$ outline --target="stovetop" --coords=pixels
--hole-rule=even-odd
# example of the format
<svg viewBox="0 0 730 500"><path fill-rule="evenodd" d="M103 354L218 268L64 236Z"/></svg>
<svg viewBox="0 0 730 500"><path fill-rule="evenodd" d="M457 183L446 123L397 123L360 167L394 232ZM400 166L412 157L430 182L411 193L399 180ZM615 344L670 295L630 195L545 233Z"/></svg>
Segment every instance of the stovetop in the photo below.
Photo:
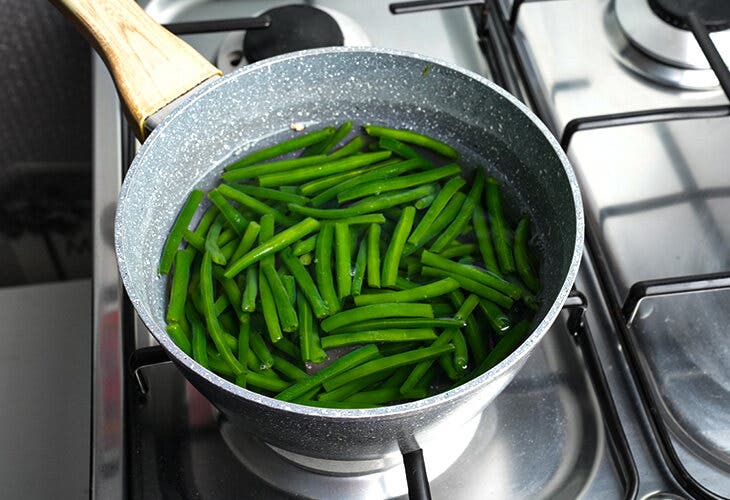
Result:
<svg viewBox="0 0 730 500"><path fill-rule="evenodd" d="M581 182L588 217L588 247L574 292L562 315L512 383L470 427L462 447L423 449L435 498L670 498L730 496L730 353L727 346L730 220L727 199L730 188L724 166L728 145L728 99L719 88L689 90L658 84L642 75L624 58L613 3L602 0L559 0L512 5L477 1L438 2L458 8L443 10L434 2L410 7L427 11L392 15L386 2L337 1L309 2L353 21L372 44L429 54L486 75L532 106L566 147ZM162 355L120 291L111 238L114 203L124 172L135 152L135 144L121 117L110 78L98 58L94 65L95 112L94 241L95 374L92 485L94 498L288 498L294 496L338 498L402 497L407 493L401 465L375 474L351 477L323 475L301 469L253 437L227 435L225 422ZM244 1L190 2L156 1L141 3L162 23L247 17L284 2ZM220 66L244 64L234 42L241 33L219 32L183 36L194 47Z"/></svg>

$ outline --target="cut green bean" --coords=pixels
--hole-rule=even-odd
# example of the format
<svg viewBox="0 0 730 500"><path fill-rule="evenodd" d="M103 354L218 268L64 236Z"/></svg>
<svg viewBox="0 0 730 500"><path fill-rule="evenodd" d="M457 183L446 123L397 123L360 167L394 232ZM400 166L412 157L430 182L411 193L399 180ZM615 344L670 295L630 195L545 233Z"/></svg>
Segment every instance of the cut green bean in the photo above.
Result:
<svg viewBox="0 0 730 500"><path fill-rule="evenodd" d="M417 210L421 210L430 206L434 201L436 197L433 193L416 201L415 206Z"/></svg>
<svg viewBox="0 0 730 500"><path fill-rule="evenodd" d="M381 404L390 403L406 399L422 399L428 396L425 388L416 388L404 394L400 393L399 388L383 388L360 392L352 395L345 400L346 403L371 404Z"/></svg>
<svg viewBox="0 0 730 500"><path fill-rule="evenodd" d="M460 328L465 325L464 319L440 318L391 318L389 319L376 319L364 321L349 325L333 330L330 334L339 334L345 332L353 332L388 329L413 328L442 328L455 327Z"/></svg>
<svg viewBox="0 0 730 500"><path fill-rule="evenodd" d="M227 261L220 248L218 242L223 222L223 217L219 213L219 215L211 226L206 237L205 244L205 251L210 254L213 262L219 265L225 265Z"/></svg>
<svg viewBox="0 0 730 500"><path fill-rule="evenodd" d="M351 140L346 144L337 150L333 152L328 155L328 159L333 160L340 158L347 157L356 153L361 150L365 143L364 138L357 136Z"/></svg>
<svg viewBox="0 0 730 500"><path fill-rule="evenodd" d="M379 225L375 224L371 224L368 231L367 238L367 262L366 267L369 287L380 288L380 277L381 273L380 256L380 239L381 229Z"/></svg>
<svg viewBox="0 0 730 500"><path fill-rule="evenodd" d="M439 234L454 220L461 208L466 197L463 192L457 192L451 199L434 221L427 229L425 233L419 240L417 244L408 243L404 250L404 255L409 255L413 253Z"/></svg>
<svg viewBox="0 0 730 500"><path fill-rule="evenodd" d="M383 152L366 153L333 160L285 172L266 174L258 177L259 185L263 187L268 187L279 186L287 183L298 184L315 179L353 170L357 168L373 164L386 159L392 154L388 151Z"/></svg>
<svg viewBox="0 0 730 500"><path fill-rule="evenodd" d="M411 303L386 303L384 304L376 304L359 307L343 311L327 318L321 322L321 327L325 332L329 332L337 328L367 320L374 319L400 317L417 317L434 318L434 313L431 304Z"/></svg>
<svg viewBox="0 0 730 500"><path fill-rule="evenodd" d="M471 256L477 249L477 245L473 244L460 244L458 245L450 246L438 254L442 257L449 259L455 257Z"/></svg>
<svg viewBox="0 0 730 500"><path fill-rule="evenodd" d="M194 214L203 198L203 192L199 190L192 190L177 217L168 235L162 251L158 272L161 274L168 274L171 270L176 252L191 221Z"/></svg>
<svg viewBox="0 0 730 500"><path fill-rule="evenodd" d="M248 223L241 213L228 203L221 193L219 189L214 189L208 192L207 196L225 218L238 235L243 235Z"/></svg>
<svg viewBox="0 0 730 500"><path fill-rule="evenodd" d="M389 150L401 157L407 159L423 158L420 154L409 146L391 137L382 137L381 136L377 144L382 149Z"/></svg>
<svg viewBox="0 0 730 500"><path fill-rule="evenodd" d="M235 281L224 277L222 268L216 266L213 270L214 276L221 286L226 296L233 311L239 318L243 312L240 306L242 299L241 293Z"/></svg>
<svg viewBox="0 0 730 500"><path fill-rule="evenodd" d="M185 318L185 307L190 274L190 269L196 254L194 249L190 248L183 250L177 250L175 257L175 262L170 290L170 296L165 320L169 323L183 322Z"/></svg>
<svg viewBox="0 0 730 500"><path fill-rule="evenodd" d="M275 303L271 290L264 274L263 270L259 267L259 274L258 278L261 307L264 319L271 341L275 343L283 338L282 330L280 325Z"/></svg>
<svg viewBox="0 0 730 500"><path fill-rule="evenodd" d="M438 253L444 250L448 244L460 235L472 217L476 205L481 196L484 185L484 172L482 168L478 168L472 186L459 211L454 219L449 225L438 237L431 247L431 251Z"/></svg>
<svg viewBox="0 0 730 500"><path fill-rule="evenodd" d="M235 261L226 269L225 276L229 278L233 278L251 264L257 262L262 258L275 253L319 229L320 225L318 221L311 218L307 218L300 222L277 234L266 242L251 250L244 255L237 261Z"/></svg>
<svg viewBox="0 0 730 500"><path fill-rule="evenodd" d="M206 337L205 328L200 317L191 302L185 305L185 315L192 331L192 338L191 347L192 357L203 367L208 369L208 362L206 344Z"/></svg>
<svg viewBox="0 0 730 500"><path fill-rule="evenodd" d="M396 226L391 237L391 241L388 247L383 260L381 279L381 285L385 287L391 286L395 284L398 273L398 264L401 258L405 243L412 228L415 216L415 208L411 206L404 208L401 217Z"/></svg>
<svg viewBox="0 0 730 500"><path fill-rule="evenodd" d="M338 197L346 191L357 189L374 181L388 184L399 179L393 179L402 174L416 169L428 166L428 163L422 159L411 160L396 162L385 164L381 167L358 176L344 181L321 192L311 200L312 206L317 207L336 197ZM414 184L415 185L424 184L425 182ZM388 189L389 192L394 189Z"/></svg>
<svg viewBox="0 0 730 500"><path fill-rule="evenodd" d="M180 324L176 323L166 325L166 330L168 334L175 344L186 354L190 356L192 352L191 344L183 328Z"/></svg>
<svg viewBox="0 0 730 500"><path fill-rule="evenodd" d="M372 373L371 375L355 380L341 386L334 390L320 394L317 399L320 401L329 401L333 402L337 401L341 401L355 393L359 392L373 384L378 382L386 378L391 374L387 371Z"/></svg>
<svg viewBox="0 0 730 500"><path fill-rule="evenodd" d="M338 295L338 299L343 299L351 294L352 281L350 253L350 232L348 224L334 223L334 239L336 276Z"/></svg>
<svg viewBox="0 0 730 500"><path fill-rule="evenodd" d="M276 393L285 390L291 386L291 383L277 378L272 378L264 376L256 372L248 372L246 379L248 385Z"/></svg>
<svg viewBox="0 0 730 500"><path fill-rule="evenodd" d="M260 226L256 221L251 221L248 225L235 250L230 260L234 262L250 250L257 238L260 231Z"/></svg>
<svg viewBox="0 0 730 500"><path fill-rule="evenodd" d="M381 388L392 387L400 388L409 375L411 371L411 366L404 366L395 370L385 379L381 385Z"/></svg>
<svg viewBox="0 0 730 500"><path fill-rule="evenodd" d="M507 315L503 313L501 309L495 304L487 300L482 299L479 303L481 309L494 331L500 335L504 335L512 326L512 322Z"/></svg>
<svg viewBox="0 0 730 500"><path fill-rule="evenodd" d="M468 350L466 340L461 331L457 329L450 329L449 331L454 349L454 355L453 359L456 369L463 373L467 370L468 360Z"/></svg>
<svg viewBox="0 0 730 500"><path fill-rule="evenodd" d="M415 364L421 361L437 358L442 355L453 351L453 346L449 344L444 346L430 347L422 348L370 361L335 376L326 380L322 383L326 390L332 390L351 381L379 371L388 370L407 365Z"/></svg>
<svg viewBox="0 0 730 500"><path fill-rule="evenodd" d="M507 357L521 344L524 339L530 332L530 321L524 320L513 327L497 344L482 362L477 369L473 373L475 377L487 371L495 366Z"/></svg>
<svg viewBox="0 0 730 500"><path fill-rule="evenodd" d="M520 221L515 231L514 242L514 259L517 271L524 284L533 292L536 293L540 290L540 284L538 279L530 264L527 241L529 237L530 216L525 216Z"/></svg>
<svg viewBox="0 0 730 500"><path fill-rule="evenodd" d="M210 226L213 222L217 216L219 212L218 208L214 205L210 205L200 219L197 225L195 230L193 232L196 236L196 237L204 239L207 233ZM186 237L187 240L187 234Z"/></svg>
<svg viewBox="0 0 730 500"><path fill-rule="evenodd" d="M326 355L322 356L323 352L319 353L317 348L315 336L315 328L313 320L312 310L308 302L300 298L297 302L299 319L299 334L301 358L303 362L311 361L317 363L324 361Z"/></svg>
<svg viewBox="0 0 730 500"><path fill-rule="evenodd" d="M474 294L470 294L465 300L463 296L459 296L457 302L460 304L458 309L454 316L454 320L461 321L466 320L475 308L479 303L479 298Z"/></svg>
<svg viewBox="0 0 730 500"><path fill-rule="evenodd" d="M488 228L484 210L480 203L477 203L473 215L472 221L479 249L485 268L496 275L500 276L500 270L492 241L492 237Z"/></svg>
<svg viewBox="0 0 730 500"><path fill-rule="evenodd" d="M327 304L321 295L309 273L298 259L294 257L289 249L286 249L280 254L282 261L292 274L301 292L312 307L314 313L317 318L322 318L330 314L330 310Z"/></svg>
<svg viewBox="0 0 730 500"><path fill-rule="evenodd" d="M286 274L281 276L281 279L284 284L285 288L291 304L294 305L296 302L297 295L296 292L296 283L295 279L292 275Z"/></svg>
<svg viewBox="0 0 730 500"><path fill-rule="evenodd" d="M201 265L200 282L200 289L201 297L204 309L204 315L208 332L216 348L228 366L233 370L236 375L243 373L245 369L233 355L230 349L223 340L223 332L215 312L214 289L213 284L212 261L210 254L206 252L203 257Z"/></svg>
<svg viewBox="0 0 730 500"><path fill-rule="evenodd" d="M274 362L273 366L274 370L278 372L291 381L299 381L309 377L307 373L303 371L298 367L280 356L274 356Z"/></svg>
<svg viewBox="0 0 730 500"><path fill-rule="evenodd" d="M326 154L348 135L352 127L352 121L347 121L340 126L335 133L328 139L312 145L307 148L303 154L303 156L310 156L316 154Z"/></svg>
<svg viewBox="0 0 730 500"><path fill-rule="evenodd" d="M276 395L276 399L287 401L292 401L315 387L321 385L326 381L371 360L379 356L379 352L376 346L371 344L355 350L343 356L313 375L294 384L285 390Z"/></svg>
<svg viewBox="0 0 730 500"><path fill-rule="evenodd" d="M311 252L305 254L298 257L298 259L304 266L308 266L312 263L313 259L312 253Z"/></svg>
<svg viewBox="0 0 730 500"><path fill-rule="evenodd" d="M314 251L317 234L304 240L300 241L293 245L292 249L292 253L296 258L307 253Z"/></svg>
<svg viewBox="0 0 730 500"><path fill-rule="evenodd" d="M258 200L225 184L222 184L217 188L223 196L234 201L235 201L259 214L263 215L268 214L272 215L277 222L284 225L290 225L293 221L288 217L284 216L281 212Z"/></svg>
<svg viewBox="0 0 730 500"><path fill-rule="evenodd" d="M489 300L507 308L511 307L513 303L513 299L494 289L476 281L459 274L428 266L424 266L421 271L422 276L427 277L450 277L458 281L463 289L476 294L481 297Z"/></svg>
<svg viewBox="0 0 730 500"><path fill-rule="evenodd" d="M396 158L392 158L385 161L341 173L315 179L299 186L297 192L305 196L313 196L323 191L350 179L361 176L367 173L387 165L398 163L400 160ZM332 154L329 158L334 159Z"/></svg>
<svg viewBox="0 0 730 500"><path fill-rule="evenodd" d="M292 158L263 164L259 164L230 170L222 175L223 181L229 183L238 182L257 177L261 175L276 173L281 173L321 163L328 161L328 157L324 155L316 155L303 158Z"/></svg>
<svg viewBox="0 0 730 500"><path fill-rule="evenodd" d="M407 393L413 390L414 388L434 363L435 359L429 359L431 360L422 361L415 365L409 373L406 379L402 383L399 390L403 393ZM431 347L441 347L449 344L451 337L450 330L446 329L431 345Z"/></svg>
<svg viewBox="0 0 730 500"><path fill-rule="evenodd" d="M340 310L341 307L334 284L334 278L332 272L332 251L334 232L334 226L328 224L324 224L321 229L316 241L315 254L315 275L320 293L330 313L334 313Z"/></svg>
<svg viewBox="0 0 730 500"><path fill-rule="evenodd" d="M405 290L384 293L360 295L354 298L354 302L356 306L363 306L371 304L386 303L416 302L444 295L460 287L459 282L450 278L446 278L429 284L418 286Z"/></svg>
<svg viewBox="0 0 730 500"><path fill-rule="evenodd" d="M237 351L239 363L243 366L244 372L236 375L235 379L235 383L241 387L246 388L246 381L248 374L247 365L247 361L249 353L250 341L250 318L248 313L241 318L239 325L239 333Z"/></svg>
<svg viewBox="0 0 730 500"><path fill-rule="evenodd" d="M363 127L368 135L376 137L389 137L403 142L420 146L433 151L449 159L455 160L459 159L460 155L455 149L448 145L431 137L408 130L396 129L372 125L367 125Z"/></svg>
<svg viewBox="0 0 730 500"><path fill-rule="evenodd" d="M367 239L363 238L360 243L357 254L352 282L352 287L351 292L353 296L359 296L361 293L365 275L367 263Z"/></svg>
<svg viewBox="0 0 730 500"><path fill-rule="evenodd" d="M423 172L391 179L381 179L369 182L344 190L337 195L338 202L341 203L370 195L381 194L386 192L395 191L435 182L445 178L460 174L460 168L458 165L452 164L443 167L437 168ZM413 159L402 163L412 162L416 164L425 165L425 160Z"/></svg>
<svg viewBox="0 0 730 500"><path fill-rule="evenodd" d="M188 229L185 229L183 237L186 242L191 246L201 253L205 252L205 237L199 235L195 232Z"/></svg>
<svg viewBox="0 0 730 500"><path fill-rule="evenodd" d="M242 294L241 310L245 312L254 312L256 309L256 299L258 295L258 270L256 265L249 267L246 271L246 285Z"/></svg>
<svg viewBox="0 0 730 500"><path fill-rule="evenodd" d="M256 331L251 331L249 339L251 349L261 363L262 369L270 368L274 363L273 356L260 334Z"/></svg>
<svg viewBox="0 0 730 500"><path fill-rule="evenodd" d="M520 289L511 283L488 272L472 266L458 263L445 258L429 251L424 251L421 256L421 261L423 265L437 268L452 273L461 275L478 282L503 293L513 299L519 298L522 295Z"/></svg>
<svg viewBox="0 0 730 500"><path fill-rule="evenodd" d="M300 358L301 354L299 347L287 338L283 337L277 341L274 345L274 347L294 359Z"/></svg>
<svg viewBox="0 0 730 500"><path fill-rule="evenodd" d="M294 332L298 327L298 321L296 313L289 298L287 291L281 279L272 265L266 265L262 262L261 266L272 294L278 314L281 327L285 332Z"/></svg>
<svg viewBox="0 0 730 500"><path fill-rule="evenodd" d="M246 156L227 166L225 170L230 171L258 163L262 161L284 155L322 141L328 140L337 130L330 126L323 129L308 133L279 143L273 146L253 152Z"/></svg>
<svg viewBox="0 0 730 500"><path fill-rule="evenodd" d="M255 197L258 199L264 199L289 203L309 204L310 199L295 193L291 193L278 189L267 188L246 184L231 184L229 187L247 195Z"/></svg>
<svg viewBox="0 0 730 500"><path fill-rule="evenodd" d="M345 333L326 336L321 339L321 347L326 350L338 347L353 345L364 343L383 342L392 342L427 341L436 339L436 335L434 330L429 328L415 329L401 329L377 330Z"/></svg>
<svg viewBox="0 0 730 500"><path fill-rule="evenodd" d="M447 182L438 194L433 202L413 232L409 237L408 242L414 245L420 244L428 233L430 226L434 223L436 219L449 203L453 196L465 185L466 181L460 177L455 177Z"/></svg>
<svg viewBox="0 0 730 500"><path fill-rule="evenodd" d="M477 364L482 361L486 355L487 351L487 347L484 336L478 327L472 312L478 303L477 297L472 293L466 300L460 290L456 290L449 294L449 298L458 309L454 316L455 319L463 319L466 323L463 332L469 345L469 347Z"/></svg>
<svg viewBox="0 0 730 500"><path fill-rule="evenodd" d="M490 219L493 241L499 264L501 271L506 274L512 273L516 271L515 263L508 235L508 231L503 212L500 191L500 184L496 179L488 178L486 182L486 202Z"/></svg>

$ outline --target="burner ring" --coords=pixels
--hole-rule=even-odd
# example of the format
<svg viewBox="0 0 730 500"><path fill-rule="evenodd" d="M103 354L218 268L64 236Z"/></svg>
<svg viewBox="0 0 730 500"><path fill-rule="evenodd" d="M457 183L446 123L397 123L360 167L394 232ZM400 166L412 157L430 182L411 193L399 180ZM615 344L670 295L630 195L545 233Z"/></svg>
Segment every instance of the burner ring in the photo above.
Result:
<svg viewBox="0 0 730 500"><path fill-rule="evenodd" d="M656 15L666 22L674 26L684 30L690 31L688 16L690 12L694 11L703 22L707 30L711 32L726 30L730 27L730 2L714 0L648 0L649 5Z"/></svg>

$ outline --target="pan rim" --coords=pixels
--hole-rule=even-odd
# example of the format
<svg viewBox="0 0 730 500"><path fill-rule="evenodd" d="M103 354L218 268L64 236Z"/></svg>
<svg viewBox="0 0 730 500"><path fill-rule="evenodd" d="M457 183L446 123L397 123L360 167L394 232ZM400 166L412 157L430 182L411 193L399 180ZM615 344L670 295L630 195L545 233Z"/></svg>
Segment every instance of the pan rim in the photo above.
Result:
<svg viewBox="0 0 730 500"><path fill-rule="evenodd" d="M547 127L534 113L515 97L488 79L469 70L439 59L412 52L376 47L328 47L294 52L263 60L241 68L230 74L213 80L194 91L187 99L174 109L150 135L138 152L129 169L120 190L115 220L114 242L116 259L124 287L137 313L155 338L171 356L176 363L182 364L197 375L213 383L231 396L244 399L278 411L304 416L321 418L329 420L368 421L401 417L446 405L462 398L467 398L489 383L500 378L515 365L522 362L552 326L566 301L577 275L584 247L584 214L580 191L576 175L564 151ZM469 78L497 93L529 118L532 123L548 142L559 159L567 178L572 193L575 212L575 240L570 264L562 286L542 320L516 350L494 367L476 378L449 390L421 400L401 404L369 409L338 409L314 407L278 400L238 386L202 367L176 345L166 333L163 323L157 323L142 306L144 302L132 287L127 286L131 280L125 260L122 256L119 234L120 212L130 184L127 180L134 177L139 168L139 161L164 133L165 129L197 101L231 79L290 60L338 53L361 53L409 58L440 66Z"/></svg>

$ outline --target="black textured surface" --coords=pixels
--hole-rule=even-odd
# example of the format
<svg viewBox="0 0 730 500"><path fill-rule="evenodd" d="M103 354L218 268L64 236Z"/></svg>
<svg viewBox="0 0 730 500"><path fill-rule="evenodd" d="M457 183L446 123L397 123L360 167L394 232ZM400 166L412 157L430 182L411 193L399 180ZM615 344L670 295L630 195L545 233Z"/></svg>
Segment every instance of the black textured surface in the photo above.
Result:
<svg viewBox="0 0 730 500"><path fill-rule="evenodd" d="M271 9L262 14L271 18L271 26L267 29L247 32L244 39L243 50L247 61L251 63L274 56L304 49L344 45L344 38L342 32L334 18L324 11L308 5L290 5Z"/></svg>
<svg viewBox="0 0 730 500"><path fill-rule="evenodd" d="M726 0L648 0L650 6L657 15L666 22L681 29L690 30L688 18L689 12L695 11L709 32L730 29L730 1Z"/></svg>
<svg viewBox="0 0 730 500"><path fill-rule="evenodd" d="M91 174L91 107L90 48L70 24L47 0L0 0L0 59L4 67L0 73L0 117L4 118L0 132L0 258L5 263L0 268L0 286L88 277L91 273L90 230Z"/></svg>

